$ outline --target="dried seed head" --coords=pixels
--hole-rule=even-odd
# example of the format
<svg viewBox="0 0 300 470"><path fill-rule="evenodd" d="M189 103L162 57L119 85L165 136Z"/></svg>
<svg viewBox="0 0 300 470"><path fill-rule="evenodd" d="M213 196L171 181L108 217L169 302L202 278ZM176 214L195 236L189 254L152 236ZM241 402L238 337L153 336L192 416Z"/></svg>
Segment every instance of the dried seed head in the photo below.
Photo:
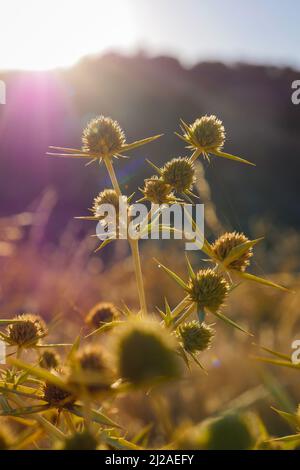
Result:
<svg viewBox="0 0 300 470"><path fill-rule="evenodd" d="M195 181L195 169L193 164L189 158L180 158L175 158L165 164L165 165L162 169L161 175L162 179L179 193L183 193L188 190L190 190L192 186Z"/></svg>
<svg viewBox="0 0 300 470"><path fill-rule="evenodd" d="M5 422L1 422L0 425L0 451L7 450L9 449L12 444L13 439L12 436L11 430L7 425Z"/></svg>
<svg viewBox="0 0 300 470"><path fill-rule="evenodd" d="M72 404L77 400L72 393L54 384L49 382L45 382L43 386L43 398L46 402L55 407L60 408L67 407ZM56 370L56 375L61 376L66 376L65 372Z"/></svg>
<svg viewBox="0 0 300 470"><path fill-rule="evenodd" d="M93 213L95 217L99 217L99 209L101 205L106 204L112 205L115 209L116 210L116 214L118 214L119 208L119 197L115 190L111 189L105 189L105 190L99 193L94 199L92 210Z"/></svg>
<svg viewBox="0 0 300 470"><path fill-rule="evenodd" d="M88 345L76 354L72 360L70 374L68 380L69 384L92 394L107 390L109 389L112 382L112 373L108 368L105 359L104 360L102 349L96 346Z"/></svg>
<svg viewBox="0 0 300 470"><path fill-rule="evenodd" d="M96 450L98 446L98 444L97 440L89 431L85 430L83 432L79 432L71 436L66 438L64 442L59 445L59 449L62 450Z"/></svg>
<svg viewBox="0 0 300 470"><path fill-rule="evenodd" d="M117 340L117 352L116 356L119 375L133 384L137 385L154 382L163 379L171 379L179 376L180 372L178 360L176 353L176 344L174 344L174 339L158 322L143 320L133 320L120 330Z"/></svg>
<svg viewBox="0 0 300 470"><path fill-rule="evenodd" d="M188 352L193 353L197 351L203 351L209 348L211 344L212 339L214 335L214 330L202 322L201 326L196 320L184 324L179 327L178 338L182 345L184 349Z"/></svg>
<svg viewBox="0 0 300 470"><path fill-rule="evenodd" d="M58 367L60 363L60 359L59 355L55 352L51 350L45 350L42 354L40 358L39 364L42 368L49 369L54 369Z"/></svg>
<svg viewBox="0 0 300 470"><path fill-rule="evenodd" d="M229 233L227 232L217 239L212 246L216 258L222 261L227 257L232 249L239 245L249 241L245 235L241 233L233 232ZM240 257L231 262L228 266L228 268L244 272L247 267L250 263L250 259L253 255L253 251L251 247L246 251Z"/></svg>
<svg viewBox="0 0 300 470"><path fill-rule="evenodd" d="M45 324L41 317L36 315L28 314L24 314L16 317L15 319L21 322L10 324L7 328L7 332L8 340L9 344L14 345L20 347L28 348L33 347L39 343L40 339L47 335L47 329Z"/></svg>
<svg viewBox="0 0 300 470"><path fill-rule="evenodd" d="M176 202L175 198L172 191L172 186L168 184L163 180L154 175L152 178L145 180L144 188L141 190L144 196L144 199L156 204L168 204Z"/></svg>
<svg viewBox="0 0 300 470"><path fill-rule="evenodd" d="M225 131L224 127L222 123L217 117L213 115L209 116L206 115L200 118L199 118L191 125L187 126L186 131L184 137L189 143L192 148L196 148L206 152L214 151L219 150L223 147L225 140Z"/></svg>
<svg viewBox="0 0 300 470"><path fill-rule="evenodd" d="M100 157L110 157L118 155L126 141L124 132L123 131L117 122L108 117L100 116L90 121L85 129L84 129L82 138L83 146L82 148L84 152L87 152Z"/></svg>
<svg viewBox="0 0 300 470"><path fill-rule="evenodd" d="M103 324L111 322L119 317L119 313L115 306L111 303L105 302L100 302L93 307L89 312L86 318L86 321L88 324L96 329L102 326Z"/></svg>
<svg viewBox="0 0 300 470"><path fill-rule="evenodd" d="M212 312L216 312L223 304L227 296L229 290L229 286L225 279L210 269L199 270L194 277L189 279L187 290L190 300L196 303L199 309L203 309L205 308Z"/></svg>

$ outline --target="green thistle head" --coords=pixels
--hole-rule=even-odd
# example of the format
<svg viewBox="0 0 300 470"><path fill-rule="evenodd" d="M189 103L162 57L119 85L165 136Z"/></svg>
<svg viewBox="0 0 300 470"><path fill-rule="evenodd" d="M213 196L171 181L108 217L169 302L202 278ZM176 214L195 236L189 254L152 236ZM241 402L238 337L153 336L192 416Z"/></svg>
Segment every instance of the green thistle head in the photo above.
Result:
<svg viewBox="0 0 300 470"><path fill-rule="evenodd" d="M115 121L108 117L100 116L90 121L85 129L84 128L82 139L83 145L82 150L85 152L90 153L101 158L117 156L121 150L126 141L124 133L117 121Z"/></svg>
<svg viewBox="0 0 300 470"><path fill-rule="evenodd" d="M185 323L179 327L179 330L177 334L178 338L181 343L183 347L187 352L194 353L198 351L203 351L209 348L211 344L212 339L214 335L214 330L208 326L203 323L201 325L195 320L188 323Z"/></svg>
<svg viewBox="0 0 300 470"><path fill-rule="evenodd" d="M68 381L71 386L77 387L90 394L98 393L109 389L112 382L112 373L108 368L101 348L97 346L88 345L77 353L72 359Z"/></svg>
<svg viewBox="0 0 300 470"><path fill-rule="evenodd" d="M250 450L255 446L256 439L250 417L246 414L236 413L229 413L218 418L210 420L206 426L200 427L202 430L200 440L201 444L201 448L208 450Z"/></svg>
<svg viewBox="0 0 300 470"><path fill-rule="evenodd" d="M142 320L131 320L125 327L121 329L117 341L117 347L116 356L119 375L130 382L135 385L145 384L165 379L171 379L179 376L180 372L178 358L176 354L176 344L174 344L174 339L158 322Z"/></svg>
<svg viewBox="0 0 300 470"><path fill-rule="evenodd" d="M161 171L161 176L164 182L170 185L173 189L179 193L183 193L186 191L191 189L195 181L195 169L193 164L189 158L180 158L175 158L165 164Z"/></svg>
<svg viewBox="0 0 300 470"><path fill-rule="evenodd" d="M119 317L119 313L115 306L111 303L105 302L100 302L93 307L89 312L86 318L86 322L92 327L96 329L100 327L104 324L109 323L115 320Z"/></svg>
<svg viewBox="0 0 300 470"><path fill-rule="evenodd" d="M223 146L225 141L225 131L224 127L222 123L217 117L213 115L209 116L206 115L202 117L197 119L193 124L189 125L185 125L184 129L185 131L184 138L189 144L191 148L200 150L208 153L212 151L220 150Z"/></svg>
<svg viewBox="0 0 300 470"><path fill-rule="evenodd" d="M99 209L101 205L106 204L112 205L115 209L116 210L116 214L118 214L119 210L119 197L115 190L111 189L105 189L105 190L99 193L94 199L93 204L92 211L95 217L99 217Z"/></svg>
<svg viewBox="0 0 300 470"><path fill-rule="evenodd" d="M41 317L37 315L29 314L23 314L16 317L15 320L19 320L19 322L11 324L7 327L7 340L10 345L12 345L24 348L28 348L36 346L40 341L47 333L47 329L45 324Z"/></svg>
<svg viewBox="0 0 300 470"><path fill-rule="evenodd" d="M230 287L224 278L210 269L199 270L194 277L189 279L187 290L190 300L196 303L199 309L206 309L214 313L224 304Z"/></svg>
<svg viewBox="0 0 300 470"><path fill-rule="evenodd" d="M221 261L225 260L229 254L231 250L237 246L249 241L245 235L241 233L233 232L229 233L227 232L221 236L216 240L212 246L213 251L217 259ZM232 261L227 267L239 271L244 271L250 263L250 259L253 255L253 250L251 246L247 251L243 253L240 257Z"/></svg>
<svg viewBox="0 0 300 470"><path fill-rule="evenodd" d="M69 437L67 437L63 443L59 444L59 450L96 450L98 446L98 442L96 438L87 430L82 431L84 432L78 432Z"/></svg>
<svg viewBox="0 0 300 470"><path fill-rule="evenodd" d="M40 358L39 363L40 367L47 369L54 369L58 367L60 363L60 359L59 355L55 352L51 350L45 350L42 354Z"/></svg>
<svg viewBox="0 0 300 470"><path fill-rule="evenodd" d="M145 180L144 188L141 190L144 196L142 200L147 200L153 203L158 204L170 204L176 202L176 199L172 191L172 186L168 184L162 179L157 177L156 175L151 178Z"/></svg>

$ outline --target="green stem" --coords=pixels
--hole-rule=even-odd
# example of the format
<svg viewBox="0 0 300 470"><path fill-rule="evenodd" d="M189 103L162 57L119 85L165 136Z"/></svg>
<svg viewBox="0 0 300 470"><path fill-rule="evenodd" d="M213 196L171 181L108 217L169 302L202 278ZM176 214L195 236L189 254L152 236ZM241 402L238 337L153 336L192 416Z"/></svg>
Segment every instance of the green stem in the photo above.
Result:
<svg viewBox="0 0 300 470"><path fill-rule="evenodd" d="M129 240L130 245L134 263L136 279L138 291L140 306L142 312L146 315L147 315L147 309L145 293L143 279L142 274L140 257L139 250L138 240L137 240L131 239L133 240Z"/></svg>
<svg viewBox="0 0 300 470"><path fill-rule="evenodd" d="M130 246L133 259L139 299L141 311L146 315L147 313L147 309L145 293L143 278L142 274L140 257L139 250L138 240L132 239L128 237L129 244ZM107 157L108 158L103 158L108 172L114 189L119 197L122 196L122 193L115 173L111 159Z"/></svg>
<svg viewBox="0 0 300 470"><path fill-rule="evenodd" d="M189 298L187 295L172 311L172 317L174 321L182 312L188 305L190 303Z"/></svg>
<svg viewBox="0 0 300 470"><path fill-rule="evenodd" d="M195 307L193 303L182 315L175 323L174 328L177 328L182 322L188 318L194 309Z"/></svg>
<svg viewBox="0 0 300 470"><path fill-rule="evenodd" d="M193 163L199 156L202 152L200 149L196 149L193 153L190 158L190 159Z"/></svg>

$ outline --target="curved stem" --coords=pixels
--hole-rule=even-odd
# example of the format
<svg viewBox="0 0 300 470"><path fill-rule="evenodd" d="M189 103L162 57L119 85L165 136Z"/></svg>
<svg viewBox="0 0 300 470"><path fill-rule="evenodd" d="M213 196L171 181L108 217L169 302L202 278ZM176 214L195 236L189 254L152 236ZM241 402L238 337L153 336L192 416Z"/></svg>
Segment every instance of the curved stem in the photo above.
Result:
<svg viewBox="0 0 300 470"><path fill-rule="evenodd" d="M147 309L145 293L143 280L139 250L138 240L132 239L128 236L128 241L130 246L133 259L136 279L139 298L140 306L141 311L146 315L147 313ZM114 189L119 196L123 196L115 173L111 159L107 157L108 158L104 158L104 162L106 166L108 172Z"/></svg>

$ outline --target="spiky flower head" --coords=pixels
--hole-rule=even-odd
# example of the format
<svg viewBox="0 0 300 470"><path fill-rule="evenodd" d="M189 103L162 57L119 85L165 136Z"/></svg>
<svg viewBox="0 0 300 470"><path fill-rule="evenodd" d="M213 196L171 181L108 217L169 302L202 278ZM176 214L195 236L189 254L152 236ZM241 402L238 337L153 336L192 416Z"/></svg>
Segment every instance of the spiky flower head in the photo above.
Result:
<svg viewBox="0 0 300 470"><path fill-rule="evenodd" d="M93 307L89 312L86 318L86 322L91 326L97 329L104 324L111 322L119 317L119 313L116 307L112 303L106 302L100 302Z"/></svg>
<svg viewBox="0 0 300 470"><path fill-rule="evenodd" d="M195 181L195 170L194 165L190 159L185 157L185 158L180 157L178 158L174 158L170 161L165 164L161 171L161 177L165 183L169 184L173 189L179 193L183 193L188 190L190 190L192 186Z"/></svg>
<svg viewBox="0 0 300 470"><path fill-rule="evenodd" d="M207 153L220 150L223 146L225 141L225 130L221 120L220 120L214 115L206 116L196 119L194 123L190 125L184 125L184 130L185 132L183 138L189 143L190 147L194 149L198 149Z"/></svg>
<svg viewBox="0 0 300 470"><path fill-rule="evenodd" d="M13 320L18 320L18 322L10 324L7 328L7 334L6 339L9 344L24 348L28 348L36 346L45 335L46 337L47 331L46 325L40 316L27 313L18 316Z"/></svg>
<svg viewBox="0 0 300 470"><path fill-rule="evenodd" d="M70 368L70 374L67 382L72 386L77 387L83 391L92 394L107 390L109 389L112 382L112 372L107 366L102 350L99 346L88 345L81 350L72 358L72 362Z"/></svg>
<svg viewBox="0 0 300 470"><path fill-rule="evenodd" d="M7 450L9 449L12 444L13 439L12 436L11 430L5 422L1 422L0 425L0 451Z"/></svg>
<svg viewBox="0 0 300 470"><path fill-rule="evenodd" d="M68 407L76 401L74 394L69 391L58 386L51 382L46 381L43 386L43 399L49 404L58 408ZM66 377L66 371L59 370L61 371L56 370L55 373L57 376Z"/></svg>
<svg viewBox="0 0 300 470"><path fill-rule="evenodd" d="M58 367L60 363L60 358L58 354L54 351L50 350L44 350L42 354L39 361L39 365L43 368L48 369L54 369Z"/></svg>
<svg viewBox="0 0 300 470"><path fill-rule="evenodd" d="M224 261L231 251L234 248L240 245L249 241L247 237L244 234L235 232L227 232L218 238L212 245L212 249L215 255L216 259L220 260L221 262ZM253 250L251 246L250 248L245 251L236 259L235 259L227 265L228 268L240 271L244 271L250 263L250 259L253 255Z"/></svg>
<svg viewBox="0 0 300 470"><path fill-rule="evenodd" d="M105 189L105 190L99 193L94 199L93 204L92 211L95 217L99 217L99 211L100 207L104 204L108 204L113 206L115 209L117 214L118 214L119 208L119 197L115 190L111 189Z"/></svg>
<svg viewBox="0 0 300 470"><path fill-rule="evenodd" d="M180 326L177 335L179 340L183 347L187 352L194 353L198 351L203 351L209 348L211 344L212 339L214 335L214 330L207 325L203 323L200 325L198 321L195 320L184 324Z"/></svg>
<svg viewBox="0 0 300 470"><path fill-rule="evenodd" d="M142 200L147 200L155 204L170 204L176 202L176 198L174 197L173 190L171 185L166 183L162 178L158 178L157 176L153 176L153 177L145 180L144 188L140 191L144 194Z"/></svg>
<svg viewBox="0 0 300 470"><path fill-rule="evenodd" d="M117 156L121 150L126 141L124 133L117 121L115 121L108 117L100 116L92 119L84 130L82 138L83 145L82 150L91 154L96 155L100 158Z"/></svg>
<svg viewBox="0 0 300 470"><path fill-rule="evenodd" d="M66 438L63 442L59 444L58 448L61 450L96 450L98 446L98 442L96 438L87 429L82 432L78 432L69 437Z"/></svg>
<svg viewBox="0 0 300 470"><path fill-rule="evenodd" d="M204 270L199 270L195 275L189 279L187 289L188 294L191 301L196 303L199 309L203 309L205 308L213 313L218 311L223 304L227 296L229 290L229 286L226 280L220 275L216 273L211 269L206 269Z"/></svg>
<svg viewBox="0 0 300 470"><path fill-rule="evenodd" d="M176 344L173 337L156 321L142 320L131 320L126 326L121 328L117 338L116 359L119 375L133 384L138 385L150 383L157 381L178 377L180 372L178 358L176 352Z"/></svg>

